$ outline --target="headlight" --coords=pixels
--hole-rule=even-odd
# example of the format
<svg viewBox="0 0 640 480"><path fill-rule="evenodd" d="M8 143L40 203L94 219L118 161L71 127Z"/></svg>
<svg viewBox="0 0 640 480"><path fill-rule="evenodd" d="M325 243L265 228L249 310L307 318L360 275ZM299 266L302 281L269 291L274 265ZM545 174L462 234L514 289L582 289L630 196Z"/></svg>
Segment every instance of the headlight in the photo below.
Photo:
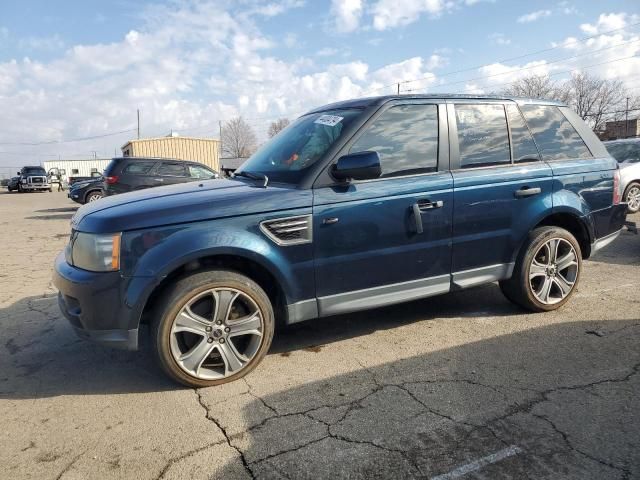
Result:
<svg viewBox="0 0 640 480"><path fill-rule="evenodd" d="M98 272L111 271L117 271L120 267L120 246L121 234L94 234L78 232L71 239L65 251L65 255L66 259L69 264L85 270Z"/></svg>

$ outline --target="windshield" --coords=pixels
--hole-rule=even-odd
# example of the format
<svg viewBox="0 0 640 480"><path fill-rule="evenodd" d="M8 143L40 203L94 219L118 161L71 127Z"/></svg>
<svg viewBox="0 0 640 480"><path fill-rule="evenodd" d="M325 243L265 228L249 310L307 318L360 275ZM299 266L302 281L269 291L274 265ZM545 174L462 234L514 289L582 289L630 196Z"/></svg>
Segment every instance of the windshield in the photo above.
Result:
<svg viewBox="0 0 640 480"><path fill-rule="evenodd" d="M267 175L271 181L287 183L298 183L308 169L317 162L330 147L341 138L343 132L363 111L358 109L328 111L306 115L298 119L285 129L266 143L238 169L238 173L243 172L257 173Z"/></svg>
<svg viewBox="0 0 640 480"><path fill-rule="evenodd" d="M640 142L628 142L622 143L604 143L608 151L619 163L628 162L640 162Z"/></svg>
<svg viewBox="0 0 640 480"><path fill-rule="evenodd" d="M36 167L32 168L25 168L24 173L25 171L25 175L46 175L44 168L39 168Z"/></svg>

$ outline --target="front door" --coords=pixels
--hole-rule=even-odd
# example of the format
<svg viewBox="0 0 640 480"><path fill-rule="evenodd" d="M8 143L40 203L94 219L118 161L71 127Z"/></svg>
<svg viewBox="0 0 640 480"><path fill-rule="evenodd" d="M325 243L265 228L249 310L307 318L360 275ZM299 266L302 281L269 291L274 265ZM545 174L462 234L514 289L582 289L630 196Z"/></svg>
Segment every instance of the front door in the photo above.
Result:
<svg viewBox="0 0 640 480"><path fill-rule="evenodd" d="M346 185L323 186L314 190L314 246L317 293L320 316L396 303L448 291L450 286L451 238L453 203L451 175L448 171L448 148L445 106L433 104L412 104L402 103L388 106L374 116L355 138L350 141L342 154L376 150L381 158L382 176L376 180L354 181Z"/></svg>

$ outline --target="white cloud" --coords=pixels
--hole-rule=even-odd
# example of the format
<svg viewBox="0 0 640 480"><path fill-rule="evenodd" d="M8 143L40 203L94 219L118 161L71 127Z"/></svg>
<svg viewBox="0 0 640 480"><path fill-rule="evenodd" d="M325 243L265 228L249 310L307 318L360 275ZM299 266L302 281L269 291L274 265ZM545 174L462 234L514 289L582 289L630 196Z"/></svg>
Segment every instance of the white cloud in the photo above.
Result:
<svg viewBox="0 0 640 480"><path fill-rule="evenodd" d="M99 135L135 127L135 109L141 108L143 136L167 134L171 128L184 134L217 135L217 122L242 113L248 120L258 116L254 123L260 136L260 124L268 125L269 118L285 116L291 118L315 106L359 96L393 82L426 77L425 81L410 84L421 88L434 83L435 75L431 72L447 63L443 56L416 57L372 70L369 64L359 60L334 62L320 70L309 57L285 61L275 56L274 41L257 27L255 17L223 9L217 1L185 0L170 7L154 5L144 11L144 20L119 40L109 43L73 45L47 61L24 59L0 62L0 111L12 113L0 117L0 141L39 142ZM93 141L29 147L30 151L42 152L43 158L29 157L33 160L45 159L44 155L88 155L90 150L98 150L99 155L109 156L131 136L126 134ZM6 146L2 150L25 151L24 147ZM15 161L15 157L0 157L0 162ZM392 93L393 89L382 89L372 94ZM265 11L253 13L263 17ZM339 58L344 49L335 52Z"/></svg>
<svg viewBox="0 0 640 480"><path fill-rule="evenodd" d="M511 40L501 33L493 33L489 35L488 36L488 37L492 44L503 46L509 45L511 44Z"/></svg>
<svg viewBox="0 0 640 480"><path fill-rule="evenodd" d="M612 13L608 14L601 14L595 24L591 24L587 23L580 25L581 30L586 34L593 35L600 33L623 28L632 23L636 23L640 20L640 16L635 14L631 15L626 13Z"/></svg>
<svg viewBox="0 0 640 480"><path fill-rule="evenodd" d="M362 0L332 0L330 13L334 18L335 29L340 32L344 33L354 31L359 27L360 21L363 11L363 4Z"/></svg>
<svg viewBox="0 0 640 480"><path fill-rule="evenodd" d="M395 27L409 24L415 22L423 14L433 17L438 17L444 12L453 8L455 5L452 1L440 0L379 0L372 6L373 26L376 30L385 30Z"/></svg>
<svg viewBox="0 0 640 480"><path fill-rule="evenodd" d="M527 23L534 22L542 18L550 16L552 14L551 10L539 10L521 16L517 18L517 23Z"/></svg>

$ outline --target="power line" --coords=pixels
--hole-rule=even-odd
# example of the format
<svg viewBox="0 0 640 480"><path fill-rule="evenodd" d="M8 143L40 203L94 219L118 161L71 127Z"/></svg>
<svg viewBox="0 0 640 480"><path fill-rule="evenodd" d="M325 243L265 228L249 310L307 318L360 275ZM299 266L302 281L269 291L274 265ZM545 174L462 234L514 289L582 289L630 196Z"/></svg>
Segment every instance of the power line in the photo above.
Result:
<svg viewBox="0 0 640 480"><path fill-rule="evenodd" d="M465 79L458 81L437 85L437 87L442 87L491 78L498 76L507 75L522 71L529 70L566 61L594 54L600 52L632 43L640 42L640 38L635 40L629 41L595 50L581 54L562 58L553 61L531 66L494 74L471 78ZM416 89L408 89L407 92L413 91Z"/></svg>
<svg viewBox="0 0 640 480"><path fill-rule="evenodd" d="M56 140L40 142L0 142L0 145L5 145L12 146L10 145L23 146L36 146L45 145L60 144L91 140L113 136L136 131L135 127L134 129L123 130L121 131L104 134L65 140Z"/></svg>
<svg viewBox="0 0 640 480"><path fill-rule="evenodd" d="M575 40L571 42L557 45L549 48L543 49L517 56L494 61L490 63L448 72L439 75L440 78L481 68L497 63L503 63L521 59L539 54L544 53L583 42L600 36L631 28L640 25L640 21L624 27L603 32L590 36ZM366 91L361 95L366 95L383 89L396 86L398 83L403 84L434 78L432 77L436 76L432 74L425 77L397 82L392 83L387 85Z"/></svg>

